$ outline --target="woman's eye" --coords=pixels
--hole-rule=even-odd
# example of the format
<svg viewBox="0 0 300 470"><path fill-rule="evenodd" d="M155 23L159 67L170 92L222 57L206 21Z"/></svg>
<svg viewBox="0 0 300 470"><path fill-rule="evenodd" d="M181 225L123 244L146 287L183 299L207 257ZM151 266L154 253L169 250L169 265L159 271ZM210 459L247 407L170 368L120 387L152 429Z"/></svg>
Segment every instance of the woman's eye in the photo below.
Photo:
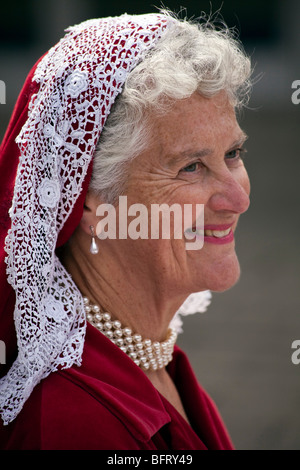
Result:
<svg viewBox="0 0 300 470"><path fill-rule="evenodd" d="M226 159L232 160L236 159L237 160L241 158L246 151L246 150L242 148L238 148L229 152L225 155Z"/></svg>
<svg viewBox="0 0 300 470"><path fill-rule="evenodd" d="M200 163L197 162L193 163L187 166L180 171L187 172L195 172L198 168L199 164Z"/></svg>

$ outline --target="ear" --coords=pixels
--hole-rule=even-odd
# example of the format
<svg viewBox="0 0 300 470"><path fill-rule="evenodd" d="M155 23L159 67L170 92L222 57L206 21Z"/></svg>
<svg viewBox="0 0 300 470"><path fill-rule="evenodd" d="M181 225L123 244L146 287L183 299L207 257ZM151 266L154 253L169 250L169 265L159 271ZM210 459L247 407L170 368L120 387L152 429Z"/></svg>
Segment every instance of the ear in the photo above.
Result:
<svg viewBox="0 0 300 470"><path fill-rule="evenodd" d="M97 218L96 214L97 208L101 203L99 196L92 192L88 192L85 201L83 213L81 220L79 225L84 232L89 235L91 234L90 226L96 227L97 223Z"/></svg>

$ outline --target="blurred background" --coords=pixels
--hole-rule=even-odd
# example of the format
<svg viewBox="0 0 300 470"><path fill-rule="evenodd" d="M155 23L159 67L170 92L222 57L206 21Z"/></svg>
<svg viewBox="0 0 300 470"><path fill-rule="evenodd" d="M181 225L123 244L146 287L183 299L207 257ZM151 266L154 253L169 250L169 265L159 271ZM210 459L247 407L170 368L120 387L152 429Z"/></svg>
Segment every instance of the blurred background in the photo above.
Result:
<svg viewBox="0 0 300 470"><path fill-rule="evenodd" d="M255 66L254 77L258 77L249 106L240 117L241 126L248 135L246 163L252 184L251 207L241 219L237 236L237 249L241 263L242 275L237 285L227 292L213 295L212 303L207 312L184 319L184 332L178 341L188 354L199 380L217 403L237 449L244 450L300 450L300 366L292 363L292 342L300 339L300 252L299 248L300 160L300 106L292 103L292 82L300 79L300 33L299 28L300 2L296 0L207 1L201 0L164 1L164 5L178 13L184 6L188 17L199 17L202 11L206 13L220 11L228 26L238 28L243 43ZM133 14L158 11L159 1L113 0L106 2L99 0L14 0L14 2L2 2L0 22L0 79L6 84L6 102L0 104L0 139L2 139L15 102L28 72L37 59L63 36L65 28L90 18L118 15L125 12Z"/></svg>

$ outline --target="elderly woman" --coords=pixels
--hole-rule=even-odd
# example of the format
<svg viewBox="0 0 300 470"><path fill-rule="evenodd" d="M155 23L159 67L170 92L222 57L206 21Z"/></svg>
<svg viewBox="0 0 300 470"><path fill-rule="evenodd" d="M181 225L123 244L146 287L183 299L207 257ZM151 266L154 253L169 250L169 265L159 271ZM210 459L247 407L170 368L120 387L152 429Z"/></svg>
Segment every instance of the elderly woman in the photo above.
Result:
<svg viewBox="0 0 300 470"><path fill-rule="evenodd" d="M69 29L65 37L34 66L22 90L1 148L2 242L5 247L1 260L1 338L7 346L7 364L1 367L0 407L3 424L0 429L0 442L3 449L87 449L168 450L232 449L232 443L212 400L197 382L186 355L176 346L180 312L204 310L208 302L210 290L222 291L231 287L239 278L239 266L234 245L234 236L239 217L249 206L249 181L241 158L245 137L236 120L235 109L244 103L249 87L250 62L226 29L219 31L207 24L193 24L162 13L91 20ZM177 231L163 237L160 225L155 235L149 230L153 220L151 209L154 204L183 209ZM146 209L142 217L135 221L135 232L129 230L137 207ZM185 207L191 208L189 227L183 224ZM192 238L202 241L197 247L187 248ZM194 214L197 205L205 208L199 217ZM170 225L176 224L170 212Z"/></svg>

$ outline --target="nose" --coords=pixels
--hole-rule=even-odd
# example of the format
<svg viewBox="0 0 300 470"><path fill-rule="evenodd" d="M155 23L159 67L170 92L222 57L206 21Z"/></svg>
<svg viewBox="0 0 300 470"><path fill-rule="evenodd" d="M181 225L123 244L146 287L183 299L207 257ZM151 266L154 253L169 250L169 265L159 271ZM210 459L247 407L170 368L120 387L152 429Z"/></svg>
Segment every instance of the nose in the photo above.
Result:
<svg viewBox="0 0 300 470"><path fill-rule="evenodd" d="M235 178L231 172L227 172L218 182L217 186L214 189L213 193L210 198L209 203L211 210L221 212L221 211L242 214L249 208L250 202L250 183L246 171L242 178Z"/></svg>

